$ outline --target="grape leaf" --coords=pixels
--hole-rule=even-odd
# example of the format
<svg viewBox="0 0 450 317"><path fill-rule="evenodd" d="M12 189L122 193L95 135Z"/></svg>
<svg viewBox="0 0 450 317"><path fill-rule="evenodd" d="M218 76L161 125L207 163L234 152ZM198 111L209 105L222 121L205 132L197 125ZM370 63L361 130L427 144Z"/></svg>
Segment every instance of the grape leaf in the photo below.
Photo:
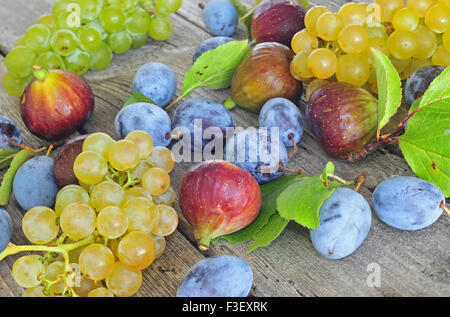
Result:
<svg viewBox="0 0 450 317"><path fill-rule="evenodd" d="M151 104L155 104L155 102L150 98L146 96L139 92L135 92L126 102L123 107L125 107L132 104L142 102L150 103Z"/></svg>
<svg viewBox="0 0 450 317"><path fill-rule="evenodd" d="M274 213L270 218L266 225L254 236L254 240L249 249L248 252L249 253L259 247L264 247L268 245L280 235L283 231L289 222L290 221L281 217L278 213Z"/></svg>
<svg viewBox="0 0 450 317"><path fill-rule="evenodd" d="M8 203L12 190L12 186L15 175L17 171L28 159L33 153L33 152L26 150L22 150L16 154L13 159L10 165L9 169L4 176L0 188L0 205L5 205Z"/></svg>
<svg viewBox="0 0 450 317"><path fill-rule="evenodd" d="M9 166L14 157L17 153L18 151L16 150L4 148L0 149L0 169L2 169Z"/></svg>
<svg viewBox="0 0 450 317"><path fill-rule="evenodd" d="M297 0L304 8L307 12L309 8L309 4L308 0Z"/></svg>
<svg viewBox="0 0 450 317"><path fill-rule="evenodd" d="M415 174L419 177L431 182L440 188L446 197L450 197L450 68L446 68L431 84L421 99L417 107L415 103L413 116L408 120L406 132L399 139L399 145L406 160Z"/></svg>
<svg viewBox="0 0 450 317"><path fill-rule="evenodd" d="M389 58L377 49L371 48L371 52L374 58L377 78L379 100L378 101L378 122L377 139L380 135L381 129L388 123L390 119L397 111L401 104L402 96L401 80L397 71L390 61Z"/></svg>

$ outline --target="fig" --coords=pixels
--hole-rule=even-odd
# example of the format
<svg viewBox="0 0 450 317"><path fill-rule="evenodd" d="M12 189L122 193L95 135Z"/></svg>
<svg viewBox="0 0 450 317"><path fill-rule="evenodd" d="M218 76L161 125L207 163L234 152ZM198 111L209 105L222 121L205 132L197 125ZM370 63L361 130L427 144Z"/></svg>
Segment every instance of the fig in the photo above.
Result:
<svg viewBox="0 0 450 317"><path fill-rule="evenodd" d="M76 158L82 151L82 146L84 141L88 135L82 135L69 139L57 152L55 158L54 178L55 178L57 184L60 188L64 187L68 185L74 184L78 185L79 182L74 173L73 169L73 165Z"/></svg>
<svg viewBox="0 0 450 317"><path fill-rule="evenodd" d="M296 1L288 0L265 0L260 3L255 10L251 22L252 37L259 43L264 42L277 42L290 47L291 40L295 34L305 28L304 20L306 13L305 9Z"/></svg>
<svg viewBox="0 0 450 317"><path fill-rule="evenodd" d="M292 76L290 70L290 64L295 54L286 46L275 42L267 42L256 45L252 51L247 54L233 76L231 91L233 100L241 107L256 113L259 113L264 104L269 100L273 98L279 97L288 99L296 103L300 97L304 86Z"/></svg>
<svg viewBox="0 0 450 317"><path fill-rule="evenodd" d="M258 215L261 207L261 192L258 184L251 174L246 171L227 161L215 160L203 162L193 167L185 173L181 180L179 190L179 203L185 217L191 225L200 250L208 250L211 239L240 230L252 223Z"/></svg>
<svg viewBox="0 0 450 317"><path fill-rule="evenodd" d="M376 136L378 117L378 102L370 93L363 89L346 83L336 82L331 82L319 88L310 96L306 112L306 116L308 123L327 154L333 158L346 159L350 154L360 152L365 146L370 141Z"/></svg>
<svg viewBox="0 0 450 317"><path fill-rule="evenodd" d="M61 139L69 135L74 132L84 124L90 117L94 108L94 97L90 87L81 76L75 74L67 71L59 70L49 70L39 69L34 71L35 77L29 84L21 98L20 106L22 119L27 127L32 133L41 138L47 140L52 140Z"/></svg>

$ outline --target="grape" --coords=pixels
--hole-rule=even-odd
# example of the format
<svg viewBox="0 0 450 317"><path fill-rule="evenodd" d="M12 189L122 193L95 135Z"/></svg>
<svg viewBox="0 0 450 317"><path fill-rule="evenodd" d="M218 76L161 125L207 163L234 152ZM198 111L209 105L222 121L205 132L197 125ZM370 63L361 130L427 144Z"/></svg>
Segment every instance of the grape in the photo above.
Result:
<svg viewBox="0 0 450 317"><path fill-rule="evenodd" d="M50 207L54 205L56 196L58 192L58 187L53 176L54 166L54 161L52 158L45 156L38 156L29 160L22 165L17 172L14 178L13 185L13 190L16 200L24 210L28 210L38 206Z"/></svg>
<svg viewBox="0 0 450 317"><path fill-rule="evenodd" d="M29 255L30 256L23 256L16 260L12 268L12 275L15 281L21 286L25 288L32 288L37 286L41 284L40 277L44 275L45 270L44 266L39 259L33 256Z"/></svg>
<svg viewBox="0 0 450 317"><path fill-rule="evenodd" d="M90 292L89 293L87 297L114 297L114 295L109 289L102 287L95 289Z"/></svg>
<svg viewBox="0 0 450 317"><path fill-rule="evenodd" d="M400 9L404 7L404 0L374 0L374 3L379 5L380 7L381 21L379 22L391 22L395 13Z"/></svg>
<svg viewBox="0 0 450 317"><path fill-rule="evenodd" d="M78 30L77 34L80 41L80 46L84 51L89 52L94 52L100 49L102 42L102 35L99 30L98 30L94 27L90 25L84 25Z"/></svg>
<svg viewBox="0 0 450 317"><path fill-rule="evenodd" d="M126 201L122 207L128 217L129 222L128 229L129 232L136 231L140 231L145 233L150 234L157 224L158 224L160 216L156 210L156 206L153 202L146 198L140 197L130 200Z"/></svg>
<svg viewBox="0 0 450 317"><path fill-rule="evenodd" d="M117 252L121 264L127 268L131 270L136 271L145 269L151 265L155 258L155 245L152 238L148 234L138 231L134 231L126 235L119 243Z"/></svg>
<svg viewBox="0 0 450 317"><path fill-rule="evenodd" d="M437 47L437 39L435 34L425 26L419 25L415 32L419 44L414 55L414 58L421 59L427 59L431 57L434 53Z"/></svg>
<svg viewBox="0 0 450 317"><path fill-rule="evenodd" d="M32 26L26 31L25 36L25 40L26 46L36 52L44 52L50 49L50 45L51 33L50 29L46 26L41 24L37 24Z"/></svg>
<svg viewBox="0 0 450 317"><path fill-rule="evenodd" d="M120 31L122 32L111 33L108 38L107 41L108 46L109 46L114 53L121 54L126 52L131 48L132 42L131 36L125 31Z"/></svg>
<svg viewBox="0 0 450 317"><path fill-rule="evenodd" d="M430 8L427 12L425 16L425 23L433 32L438 33L443 33L450 30L450 9L445 6L440 4L436 4Z"/></svg>
<svg viewBox="0 0 450 317"><path fill-rule="evenodd" d="M91 205L96 211L100 211L105 208L109 206L119 206L122 204L125 193L120 185L112 181L104 181L95 186L91 194Z"/></svg>
<svg viewBox="0 0 450 317"><path fill-rule="evenodd" d="M69 30L75 33L80 26L81 25L77 25L78 21L74 20L73 17L73 11L63 11L65 12L61 12L56 15L56 23L57 29L63 30L61 29Z"/></svg>
<svg viewBox="0 0 450 317"><path fill-rule="evenodd" d="M167 191L164 193L160 195L158 195L152 196L155 203L159 205L163 205L172 206L174 203L176 199L176 194L175 190L170 187L169 187Z"/></svg>
<svg viewBox="0 0 450 317"><path fill-rule="evenodd" d="M401 73L407 69L410 65L412 61L412 58L407 59L403 60L392 58L390 58L391 61L393 65L396 69L398 73Z"/></svg>
<svg viewBox="0 0 450 317"><path fill-rule="evenodd" d="M44 287L42 286L37 286L25 290L22 294L21 297L46 297L48 296L44 294Z"/></svg>
<svg viewBox="0 0 450 317"><path fill-rule="evenodd" d="M367 17L366 4L358 3L347 3L339 9L338 14L339 16L342 20L345 25L352 25L350 24L363 26L365 25L367 21Z"/></svg>
<svg viewBox="0 0 450 317"><path fill-rule="evenodd" d="M378 217L388 225L401 230L418 230L429 226L437 220L441 215L444 210L440 207L441 203L445 203L445 197L438 187L424 180L414 177L404 177L394 177L381 182L377 187L373 193L372 199L374 210Z"/></svg>
<svg viewBox="0 0 450 317"><path fill-rule="evenodd" d="M167 191L170 185L170 177L167 172L160 168L150 168L143 176L142 181L142 185L144 189L148 191L152 195L160 195Z"/></svg>
<svg viewBox="0 0 450 317"><path fill-rule="evenodd" d="M387 46L387 42L384 38L380 37L369 37L369 48L374 48L378 50L384 54L384 55L389 56L389 50ZM368 51L368 59L371 66L372 68L374 65L374 60L372 55L370 51Z"/></svg>
<svg viewBox="0 0 450 317"><path fill-rule="evenodd" d="M109 6L115 6L119 7L125 11L127 11L133 4L133 0L106 0Z"/></svg>
<svg viewBox="0 0 450 317"><path fill-rule="evenodd" d="M217 36L219 37L213 37L206 40L199 44L196 49L193 56L193 62L195 63L196 60L202 55L206 52L209 51L213 50L220 46L229 42L234 41L234 39L227 37Z"/></svg>
<svg viewBox="0 0 450 317"><path fill-rule="evenodd" d="M100 48L100 49L95 52L90 53L91 57L91 69L95 71L98 71L106 69L110 64L112 60L113 56L113 54L111 48L104 42L102 42Z"/></svg>
<svg viewBox="0 0 450 317"><path fill-rule="evenodd" d="M123 10L116 6L110 6L102 9L98 18L100 24L104 30L110 33L115 32L119 32L125 24L126 20L126 16Z"/></svg>
<svg viewBox="0 0 450 317"><path fill-rule="evenodd" d="M55 212L51 209L46 207L35 207L26 212L22 220L22 228L24 233L28 240L34 244L47 244L56 238L59 231L59 229L56 223L56 216Z"/></svg>
<svg viewBox="0 0 450 317"><path fill-rule="evenodd" d="M442 43L447 52L450 52L450 31L448 31L444 33L442 37Z"/></svg>
<svg viewBox="0 0 450 317"><path fill-rule="evenodd" d="M414 10L418 15L421 18L425 17L426 14L429 8L434 4L435 4L435 0L408 0L407 3L407 7Z"/></svg>
<svg viewBox="0 0 450 317"><path fill-rule="evenodd" d="M297 54L301 52L306 49L314 49L318 48L318 38L306 30L305 29L296 33L292 39L291 44L292 50Z"/></svg>
<svg viewBox="0 0 450 317"><path fill-rule="evenodd" d="M143 188L139 186L135 186L135 187L130 188L125 191L125 197L124 195L123 205L127 203L129 200L133 200L137 198L145 198L151 202L153 199L151 195Z"/></svg>
<svg viewBox="0 0 450 317"><path fill-rule="evenodd" d="M309 49L305 49L297 54L292 61L290 65L290 71L292 76L298 80L302 81L306 81L308 79L313 77L314 76L308 69L307 64L307 60L311 53L313 51Z"/></svg>
<svg viewBox="0 0 450 317"><path fill-rule="evenodd" d="M84 140L82 148L83 152L86 151L93 151L101 154L106 160L109 147L114 143L114 140L107 134L102 132L98 132L90 135Z"/></svg>
<svg viewBox="0 0 450 317"><path fill-rule="evenodd" d="M67 6L74 0L59 0L54 4L52 12L54 16L56 16L60 13L65 11L69 11L67 10Z"/></svg>
<svg viewBox="0 0 450 317"><path fill-rule="evenodd" d="M91 151L85 151L78 155L74 162L74 167L73 165L74 172L79 181L91 185L99 183L107 175L108 171L107 164L104 158L99 153Z"/></svg>
<svg viewBox="0 0 450 317"><path fill-rule="evenodd" d="M251 268L248 263L241 259L233 256L225 255L221 255L215 257L207 258L200 261L190 268L181 281L177 291L177 297L247 297L253 285L253 273Z"/></svg>
<svg viewBox="0 0 450 317"><path fill-rule="evenodd" d="M370 66L368 62L367 58L361 55L354 55L350 54L340 56L338 60L338 65L336 75L338 81L343 82L349 83L359 87L363 86L368 80L370 75Z"/></svg>
<svg viewBox="0 0 450 317"><path fill-rule="evenodd" d="M313 35L318 36L316 28L316 24L317 20L323 13L329 12L331 11L327 8L323 6L317 6L308 10L308 12L306 13L304 21L306 29Z"/></svg>
<svg viewBox="0 0 450 317"><path fill-rule="evenodd" d="M56 31L57 27L56 26L56 21L55 16L51 15L53 14L47 14L49 15L44 15L40 17L37 23L45 26L49 28L51 32L52 32Z"/></svg>
<svg viewBox="0 0 450 317"><path fill-rule="evenodd" d="M86 52L79 49L76 49L73 53L68 56L67 55L64 59L66 70L76 74L81 75L85 73L89 70L91 63L91 59L90 54Z"/></svg>
<svg viewBox="0 0 450 317"><path fill-rule="evenodd" d="M60 226L63 232L70 238L76 240L83 239L87 237L93 233L95 229L96 225L96 216L94 210L90 206L86 204L77 203L73 203L69 205L62 211L60 219Z"/></svg>
<svg viewBox="0 0 450 317"><path fill-rule="evenodd" d="M375 68L371 68L369 78L367 83L372 92L373 92L376 94L378 94L378 86L376 70Z"/></svg>
<svg viewBox="0 0 450 317"><path fill-rule="evenodd" d="M159 15L157 16L151 20L148 32L148 35L153 39L159 41L163 41L167 39L172 35L174 31L174 27L172 19L169 16Z"/></svg>
<svg viewBox="0 0 450 317"><path fill-rule="evenodd" d="M313 51L312 51L310 55L307 60L307 67L310 72L317 78L321 79L325 79L329 78L334 75L337 69L337 59L336 55L332 50L325 48L319 48Z"/></svg>
<svg viewBox="0 0 450 317"><path fill-rule="evenodd" d="M131 49L138 49L145 45L146 44L148 39L148 35L146 34L143 34L139 35L131 35L132 42Z"/></svg>
<svg viewBox="0 0 450 317"><path fill-rule="evenodd" d="M141 160L135 168L131 170L131 179L135 180L139 180L142 179L143 174L150 168L150 166L145 160Z"/></svg>
<svg viewBox="0 0 450 317"><path fill-rule="evenodd" d="M338 42L341 48L345 53L352 54L358 54L366 50L369 46L369 39L368 34L364 27L357 25L346 25L340 32L338 36Z"/></svg>
<svg viewBox="0 0 450 317"><path fill-rule="evenodd" d="M417 13L412 9L407 8L403 8L399 10L398 10L393 17L392 24L394 28L394 29L399 30L414 31L417 27L419 24L419 17Z"/></svg>
<svg viewBox="0 0 450 317"><path fill-rule="evenodd" d="M67 189L57 194L55 208L56 216L59 217L64 209L68 205L76 202L85 204L89 204L90 200L89 194L83 189L82 190L76 189Z"/></svg>
<svg viewBox="0 0 450 317"><path fill-rule="evenodd" d="M61 281L51 285L49 289L53 294L60 294L64 291L65 285L64 280L63 282L63 277L66 272L65 271L65 263L61 261L55 261L57 262L50 263L47 267L44 275L45 279L52 282L57 280L60 279Z"/></svg>
<svg viewBox="0 0 450 317"><path fill-rule="evenodd" d="M402 60L410 58L415 54L419 45L416 33L402 30L395 30L389 37L387 42L390 54L397 59L402 59Z"/></svg>
<svg viewBox="0 0 450 317"><path fill-rule="evenodd" d="M16 41L14 43L14 48L18 46L26 46L25 40L25 36L24 35L16 39Z"/></svg>
<svg viewBox="0 0 450 317"><path fill-rule="evenodd" d="M178 225L178 215L174 208L166 205L157 205L156 210L159 215L159 220L157 224L152 231L152 234L158 236L167 236L173 233L176 229Z"/></svg>
<svg viewBox="0 0 450 317"><path fill-rule="evenodd" d="M79 261L79 257L81 253L87 246L87 245L80 247L69 252L69 259L70 263L78 263Z"/></svg>
<svg viewBox="0 0 450 317"><path fill-rule="evenodd" d="M159 146L155 147L154 146L151 156L147 158L146 162L151 166L160 168L164 170L168 173L170 173L173 169L175 165L175 158L172 152L172 151L165 147Z"/></svg>
<svg viewBox="0 0 450 317"><path fill-rule="evenodd" d="M95 28L98 32L99 31L102 37L102 40L106 40L108 36L108 32L105 31L102 27L98 21L97 19L86 24L87 26Z"/></svg>
<svg viewBox="0 0 450 317"><path fill-rule="evenodd" d="M450 8L450 1L448 0L438 0L439 3L446 6L448 8Z"/></svg>
<svg viewBox="0 0 450 317"><path fill-rule="evenodd" d="M69 184L71 185L64 186L58 193L56 197L57 200L63 192L67 190L77 190L82 192L86 192L87 193L86 189L79 185L73 184Z"/></svg>
<svg viewBox="0 0 450 317"><path fill-rule="evenodd" d="M139 152L139 158L140 160L144 160L148 158L152 153L153 149L153 140L152 138L147 132L139 130L135 130L128 134L125 140L128 140L132 142L138 146Z"/></svg>
<svg viewBox="0 0 450 317"><path fill-rule="evenodd" d="M11 240L13 228L13 225L12 220L9 214L5 209L1 208L0 209L0 252L3 252L6 248Z"/></svg>
<svg viewBox="0 0 450 317"><path fill-rule="evenodd" d="M31 49L21 46L13 48L5 58L4 62L6 66L11 73L17 77L22 78L29 76L32 72L32 67L35 63L36 57L35 53Z"/></svg>
<svg viewBox="0 0 450 317"><path fill-rule="evenodd" d="M411 63L409 67L402 73L400 75L401 80L406 80L417 70L423 67L430 66L432 65L431 59L422 60L416 59L413 58Z"/></svg>
<svg viewBox="0 0 450 317"><path fill-rule="evenodd" d="M122 171L135 168L138 164L140 160L139 159L139 150L138 146L134 143L130 141L126 140L122 140L117 142L116 142L109 147L108 152L108 159L111 166L117 170Z"/></svg>
<svg viewBox="0 0 450 317"><path fill-rule="evenodd" d="M63 58L57 54L51 51L40 54L37 58L35 64L36 66L40 66L44 69L54 69L65 70L65 64Z"/></svg>
<svg viewBox="0 0 450 317"><path fill-rule="evenodd" d="M63 56L67 56L74 52L78 45L78 40L76 36L73 32L69 30L62 29L55 32L52 37L51 42L51 47L58 55Z"/></svg>
<svg viewBox="0 0 450 317"><path fill-rule="evenodd" d="M128 225L129 221L126 213L116 206L110 206L101 210L98 215L97 222L97 227L100 234L106 238L111 239L115 239L121 237L128 229Z"/></svg>
<svg viewBox="0 0 450 317"><path fill-rule="evenodd" d="M436 49L436 50L432 57L432 64L441 66L446 67L450 66L450 53L441 45L439 45Z"/></svg>
<svg viewBox="0 0 450 317"><path fill-rule="evenodd" d="M336 14L331 12L325 12L317 19L315 28L317 35L321 38L326 41L336 41L339 33L344 26L342 19Z"/></svg>
<svg viewBox="0 0 450 317"><path fill-rule="evenodd" d="M77 295L81 297L87 297L87 296L92 290L97 289L97 288L102 286L102 283L98 281L99 282L96 282L88 278L81 274L80 278L80 282L79 286L74 287L74 290Z"/></svg>
<svg viewBox="0 0 450 317"><path fill-rule="evenodd" d="M79 4L81 12L80 13L81 21L84 22L89 22L95 20L99 15L103 7L104 1L105 0L77 0L78 5Z"/></svg>
<svg viewBox="0 0 450 317"><path fill-rule="evenodd" d="M315 79L308 83L306 93L305 91L306 100L309 100L313 93L320 88L329 83L329 81L320 79Z"/></svg>
<svg viewBox="0 0 450 317"><path fill-rule="evenodd" d="M166 241L164 237L158 236L152 236L153 241L155 245L155 259L157 259L162 256L166 247Z"/></svg>
<svg viewBox="0 0 450 317"><path fill-rule="evenodd" d="M337 188L334 192L323 204L319 211L320 224L318 228L310 231L311 241L318 252L327 258L332 259L339 259L347 256L354 252L362 243L366 238L370 229L372 220L371 210L369 204L363 196L355 191L347 188Z"/></svg>
<svg viewBox="0 0 450 317"><path fill-rule="evenodd" d="M80 271L88 278L95 281L99 281L104 279L110 276L114 269L114 265L115 261L114 256L111 250L102 244L95 243L88 246L82 251L80 255L79 260Z"/></svg>
<svg viewBox="0 0 450 317"><path fill-rule="evenodd" d="M145 12L136 12L132 15L127 17L127 21L125 25L125 30L131 35L140 35L145 34L148 32L150 25L150 17L148 13L144 11Z"/></svg>
<svg viewBox="0 0 450 317"><path fill-rule="evenodd" d="M206 27L213 35L218 36L230 36L234 34L236 30L238 22L238 14L235 8L230 1L226 0L213 0L208 2L203 11L202 16Z"/></svg>
<svg viewBox="0 0 450 317"><path fill-rule="evenodd" d="M142 283L142 273L127 269L126 267L119 262L116 262L114 266L114 270L111 276L106 279L106 284L108 289L113 292L115 296L122 297L129 297L135 294L139 289Z"/></svg>
<svg viewBox="0 0 450 317"><path fill-rule="evenodd" d="M180 8L182 4L182 0L156 0L155 3L155 7L158 13L169 14L174 13Z"/></svg>
<svg viewBox="0 0 450 317"><path fill-rule="evenodd" d="M14 97L20 97L29 83L34 77L33 75L30 75L26 77L22 78L17 77L17 76L10 72L6 72L2 79L2 86L5 91L10 95Z"/></svg>

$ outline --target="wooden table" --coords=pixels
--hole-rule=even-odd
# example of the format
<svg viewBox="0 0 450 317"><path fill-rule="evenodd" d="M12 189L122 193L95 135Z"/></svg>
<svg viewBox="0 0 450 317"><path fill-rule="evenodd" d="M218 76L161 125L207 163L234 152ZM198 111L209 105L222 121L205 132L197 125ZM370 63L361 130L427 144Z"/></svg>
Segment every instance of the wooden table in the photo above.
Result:
<svg viewBox="0 0 450 317"><path fill-rule="evenodd" d="M189 226L176 205L181 217L178 230L167 239L167 248L163 256L144 272L144 283L137 296L175 296L180 279L192 265L203 258L220 254L236 255L248 261L254 271L254 285L251 292L253 296L446 296L450 293L449 272L450 267L449 220L444 215L431 227L414 232L401 231L391 228L380 222L374 214L372 227L367 239L355 253L341 260L327 260L316 252L311 243L308 230L292 222L276 241L266 248L261 248L247 255L248 245L234 245L222 240L215 243L207 253L199 252L194 245ZM193 50L201 41L210 37L202 21L199 4L206 0L184 0L183 6L173 17L175 21L175 33L169 40L162 42L149 41L143 48L115 57L113 63L106 71L90 72L85 75L94 91L96 106L94 114L84 128L86 133L103 131L116 136L113 126L114 117L131 93L131 84L135 71L144 63L155 61L166 63L175 71L178 81L178 94L181 89L185 72L191 67ZM351 180L363 170L369 174L361 192L370 202L373 190L381 181L395 175L413 175L397 147L379 151L357 163L334 161L338 175ZM51 12L53 0L2 0L2 8L0 12L0 60L12 49L15 39L24 34L27 28L36 22L41 15ZM302 168L309 174L319 174L329 160L311 133L307 131L301 143L299 152L289 164L289 168ZM29 133L23 124L18 111L18 99L10 97L0 89L0 113L13 119L20 125L24 133L24 143L37 148L45 143ZM20 296L23 290L11 278L11 268L17 256L11 256L0 262L0 296ZM12 198L7 208L14 220L14 232L12 241L17 244L27 243L21 229L22 210ZM239 127L257 126L257 116L237 108L231 111ZM223 102L229 95L229 91L197 90L192 97L206 97ZM381 287L368 287L367 281L372 263L380 266ZM182 175L191 164L183 163L177 165L172 175L173 187L177 186ZM323 1L311 1L313 5L324 5L335 11L343 4L345 0ZM406 110L403 106L401 113L395 117L386 129L392 129L403 117ZM246 38L242 25L234 37L238 39ZM6 71L4 64L0 62L0 78ZM253 0L245 0L250 6Z"/></svg>

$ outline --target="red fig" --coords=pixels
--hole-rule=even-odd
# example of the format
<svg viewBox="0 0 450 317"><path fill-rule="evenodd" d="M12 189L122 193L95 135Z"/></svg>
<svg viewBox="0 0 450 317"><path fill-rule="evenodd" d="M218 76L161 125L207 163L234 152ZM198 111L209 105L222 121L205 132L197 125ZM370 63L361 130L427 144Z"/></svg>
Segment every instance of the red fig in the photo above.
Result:
<svg viewBox="0 0 450 317"><path fill-rule="evenodd" d="M259 214L261 203L261 192L258 184L251 174L227 161L214 160L202 163L187 171L180 182L179 193L179 203L184 215L193 228L194 235L201 250L207 250L211 240L217 237L237 231L251 224Z"/></svg>
<svg viewBox="0 0 450 317"><path fill-rule="evenodd" d="M75 175L73 171L73 165L76 158L82 151L82 146L84 141L88 135L82 135L70 139L60 148L56 154L55 160L54 177L58 186L61 188L68 185L73 184L79 184L79 182Z"/></svg>
<svg viewBox="0 0 450 317"><path fill-rule="evenodd" d="M378 102L370 93L363 89L349 84L338 82L331 82L317 89L309 98L306 116L309 124L327 154L334 158L345 159L352 153L356 153L362 150L368 142L372 140L376 135L378 119Z"/></svg>

